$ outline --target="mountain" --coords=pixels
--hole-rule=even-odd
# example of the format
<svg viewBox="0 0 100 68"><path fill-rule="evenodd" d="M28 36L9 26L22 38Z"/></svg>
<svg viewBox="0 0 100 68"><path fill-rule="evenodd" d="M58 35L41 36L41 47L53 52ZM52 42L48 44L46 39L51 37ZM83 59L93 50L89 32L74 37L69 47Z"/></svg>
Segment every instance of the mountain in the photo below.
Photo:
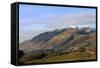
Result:
<svg viewBox="0 0 100 68"><path fill-rule="evenodd" d="M55 30L53 31L42 33L31 39L20 44L19 46L20 50L28 50L28 49L30 50L33 49L31 50L36 49L40 49L43 45L42 44L46 43L48 41L53 37L59 34L60 32L61 34L61 31Z"/></svg>
<svg viewBox="0 0 100 68"><path fill-rule="evenodd" d="M45 32L40 34L33 38L29 40L25 41L19 45L19 49L25 51L25 52L29 52L33 50L42 49L42 48L45 49L51 49L57 47L64 47L68 46L72 44L72 42L74 42L78 40L77 44L78 43L79 43L80 40L83 39L82 41L84 41L89 38L87 36L91 35L92 33L96 34L94 33L96 32L92 32L92 29L88 27L84 27L80 29L76 28L66 28L58 30L59 29L53 30L55 31ZM77 39L79 36L79 40Z"/></svg>
<svg viewBox="0 0 100 68"><path fill-rule="evenodd" d="M91 59L95 59L96 57L96 33L95 29L92 29L88 27L82 27L81 29L79 28L69 28L59 29L59 30L57 29L53 31L50 31L42 33L29 40L25 41L19 45L19 50L23 51L26 54L21 58L20 62L23 64L28 63L33 63L38 61L38 63L43 62L42 58L43 59L45 59L44 62L53 62L57 60L62 60L61 57L65 60L75 60L79 58L80 61L80 59L85 60L87 60L84 58ZM57 57L56 59L54 58ZM69 58L70 57L72 58Z"/></svg>

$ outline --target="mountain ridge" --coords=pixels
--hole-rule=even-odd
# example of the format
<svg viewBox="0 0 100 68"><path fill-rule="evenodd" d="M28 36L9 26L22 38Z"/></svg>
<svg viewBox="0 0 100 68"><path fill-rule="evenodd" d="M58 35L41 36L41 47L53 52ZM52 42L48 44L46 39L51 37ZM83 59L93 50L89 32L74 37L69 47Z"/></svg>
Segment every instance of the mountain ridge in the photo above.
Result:
<svg viewBox="0 0 100 68"><path fill-rule="evenodd" d="M88 35L92 33L96 34L94 33L96 32L93 32L91 28L87 27L85 27L81 29L75 28L69 28L59 29L61 30L55 29L57 30L42 33L29 40L25 41L19 45L20 50L27 51L25 52L30 51L37 49L43 49L41 48L47 49L51 49L58 46L59 47L61 45L65 45L65 43L67 47L69 44L73 44L72 43L68 43L72 41L74 37L79 37L80 35L80 38L83 34L83 36ZM88 29L88 33L87 31Z"/></svg>

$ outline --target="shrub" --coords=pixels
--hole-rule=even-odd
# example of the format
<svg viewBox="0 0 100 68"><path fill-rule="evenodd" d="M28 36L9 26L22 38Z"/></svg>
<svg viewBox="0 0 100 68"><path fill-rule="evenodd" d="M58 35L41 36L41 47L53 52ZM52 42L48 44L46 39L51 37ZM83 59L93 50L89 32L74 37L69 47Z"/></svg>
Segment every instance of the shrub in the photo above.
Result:
<svg viewBox="0 0 100 68"><path fill-rule="evenodd" d="M47 56L45 55L47 54L40 52L34 52L32 56L33 59L42 59Z"/></svg>
<svg viewBox="0 0 100 68"><path fill-rule="evenodd" d="M79 52L83 52L87 50L86 49L85 47L79 47L78 50Z"/></svg>
<svg viewBox="0 0 100 68"><path fill-rule="evenodd" d="M18 51L19 55L18 53L19 57L20 58L25 55L24 51L20 50Z"/></svg>

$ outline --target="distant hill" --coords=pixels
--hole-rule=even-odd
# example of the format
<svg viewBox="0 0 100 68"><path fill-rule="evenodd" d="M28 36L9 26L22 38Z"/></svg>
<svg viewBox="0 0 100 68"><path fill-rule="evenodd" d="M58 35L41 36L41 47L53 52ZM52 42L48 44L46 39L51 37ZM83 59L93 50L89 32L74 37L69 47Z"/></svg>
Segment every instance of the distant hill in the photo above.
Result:
<svg viewBox="0 0 100 68"><path fill-rule="evenodd" d="M51 32L45 32L40 34L33 38L29 40L25 41L19 45L20 50L24 50L25 52L29 52L33 50L42 49L42 48L45 49L49 49L53 48L58 47L68 46L72 44L72 42L76 42L77 40L77 43L80 43L80 45L82 41L85 42L87 38L88 40L89 38L88 39L89 35L94 34L96 33L91 31L93 30L92 29L88 27L83 27L82 29L74 28L67 28L59 30L49 31ZM81 42L79 42L80 40ZM95 38L95 35L94 36Z"/></svg>
<svg viewBox="0 0 100 68"><path fill-rule="evenodd" d="M43 63L43 61L46 62L53 62L61 60L71 61L74 60L85 60L96 59L96 33L95 29L92 29L88 27L84 27L80 29L78 28L69 28L59 29L61 30L55 29L57 30L42 33L29 40L25 41L19 45L19 50L21 50L24 55L21 59L20 61L22 64L35 63ZM60 58L61 56L62 58L62 59Z"/></svg>

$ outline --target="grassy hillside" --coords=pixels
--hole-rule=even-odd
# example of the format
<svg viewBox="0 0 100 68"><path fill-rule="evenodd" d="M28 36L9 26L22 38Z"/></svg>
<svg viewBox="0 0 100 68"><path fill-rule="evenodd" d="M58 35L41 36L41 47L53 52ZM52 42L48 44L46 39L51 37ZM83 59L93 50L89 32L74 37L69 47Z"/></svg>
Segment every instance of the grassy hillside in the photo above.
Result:
<svg viewBox="0 0 100 68"><path fill-rule="evenodd" d="M35 63L40 63L53 62L66 61L75 61L88 60L95 60L96 59L95 55L96 57L96 53L94 49L93 50L93 51L77 52L79 51L66 53L60 55L52 56L49 57L49 56L46 58L42 59L38 59L25 62L24 63L24 64Z"/></svg>
<svg viewBox="0 0 100 68"><path fill-rule="evenodd" d="M23 51L21 51L23 55L22 54L20 58L19 61L20 59L20 64L24 64L39 63L57 62L64 61L74 61L89 60L95 60L96 58L96 32L87 32L89 33L81 32L81 31L77 29L72 28L70 29L61 30L54 32L56 31L52 32L48 32L41 34L38 36L32 39L35 39L30 41L31 42L24 42L22 46L24 49L24 44L25 45L25 49L21 50ZM26 47L27 45L27 49ZM49 36L51 37L48 37Z"/></svg>

